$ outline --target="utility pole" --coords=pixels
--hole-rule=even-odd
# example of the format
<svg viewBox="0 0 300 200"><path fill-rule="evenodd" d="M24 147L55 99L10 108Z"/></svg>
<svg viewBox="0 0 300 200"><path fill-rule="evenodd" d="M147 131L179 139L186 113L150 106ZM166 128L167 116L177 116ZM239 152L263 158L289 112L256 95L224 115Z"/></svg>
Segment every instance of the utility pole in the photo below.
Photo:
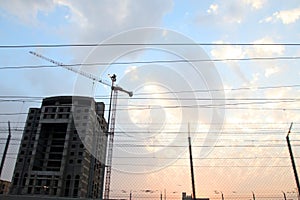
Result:
<svg viewBox="0 0 300 200"><path fill-rule="evenodd" d="M290 134L293 123L291 123L288 133L286 137L286 141L287 141L289 152L291 159L293 169L296 182L298 193L298 200L300 200L300 187L299 180L297 172L296 164L295 163L293 154L292 149L290 142L289 135Z"/></svg>
<svg viewBox="0 0 300 200"><path fill-rule="evenodd" d="M255 195L253 191L252 192L253 200L255 200Z"/></svg>
<svg viewBox="0 0 300 200"><path fill-rule="evenodd" d="M11 138L11 134L10 123L8 120L8 129L9 133L6 143L2 158L0 169L0 180L1 178L2 170L4 166L5 161L7 152L8 151L9 143Z"/></svg>
<svg viewBox="0 0 300 200"><path fill-rule="evenodd" d="M284 196L284 200L286 200L286 196L285 192L282 191L282 192Z"/></svg>
<svg viewBox="0 0 300 200"><path fill-rule="evenodd" d="M195 184L194 177L193 163L192 152L191 140L190 135L190 126L188 123L188 138L189 146L190 162L191 177L192 181L192 189L193 195L192 199L195 200L196 198Z"/></svg>

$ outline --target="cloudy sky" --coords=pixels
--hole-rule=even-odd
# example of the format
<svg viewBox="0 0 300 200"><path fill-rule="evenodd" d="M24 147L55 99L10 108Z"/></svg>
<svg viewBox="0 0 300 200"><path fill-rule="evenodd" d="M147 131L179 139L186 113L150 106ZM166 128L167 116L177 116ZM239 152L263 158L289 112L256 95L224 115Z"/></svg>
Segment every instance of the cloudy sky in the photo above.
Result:
<svg viewBox="0 0 300 200"><path fill-rule="evenodd" d="M7 120L12 121L13 139L1 179L11 180L16 154L29 107L39 107L42 99L49 96L68 95L83 95L92 96L108 104L109 87L92 81L72 72L30 54L29 51L34 51L47 57L91 74L109 83L108 74L116 73L118 77L117 84L135 93L132 99L121 93L118 101L113 169L111 186L112 196L126 198L132 190L134 197L159 198L160 193L166 191L167 197L180 200L181 192L191 193L191 185L187 145L187 133L190 127L193 148L197 196L216 198L222 193L229 198L250 199L253 190L257 196L281 197L284 190L291 198L295 197L296 186L285 138L291 122L294 122L291 137L296 160L300 157L299 150L300 98L300 70L299 66L300 50L300 2L295 0L288 0L284 2L267 0L189 1L169 0L80 1L59 0L29 1L16 0L12 1L0 0L0 124L1 152L3 151L7 130Z"/></svg>

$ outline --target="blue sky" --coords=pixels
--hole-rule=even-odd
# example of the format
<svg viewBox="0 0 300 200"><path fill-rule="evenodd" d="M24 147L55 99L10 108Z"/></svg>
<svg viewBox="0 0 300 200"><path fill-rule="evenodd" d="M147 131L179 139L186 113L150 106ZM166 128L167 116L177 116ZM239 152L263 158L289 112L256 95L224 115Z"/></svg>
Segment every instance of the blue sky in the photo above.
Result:
<svg viewBox="0 0 300 200"><path fill-rule="evenodd" d="M33 47L23 48L0 48L0 87L2 99L11 100L13 96L42 97L36 102L22 101L0 101L1 139L6 137L6 121L11 120L13 128L23 129L26 114L8 115L4 113L26 113L29 107L39 107L41 98L49 96L81 94L106 97L109 93L109 88L101 85L92 88L92 82L62 68L12 69L1 69L8 66L16 68L29 65L52 65L47 62L29 54L28 51L35 51L45 56L66 64L104 62L125 62L190 59L251 59L246 61L236 60L215 62L134 64L104 65L81 69L108 81L107 73L117 73L119 85L130 90L142 98L120 100L120 109L117 121L117 129L120 133L140 131L140 135L128 137L122 134L115 140L120 147L116 149L114 161L116 167L112 177L112 188L116 195L127 195L131 189L141 197L155 195L167 188L169 195L179 198L182 191L191 192L186 149L176 151L172 147L179 137L167 135L169 131L181 133L187 130L187 122L192 123L193 136L198 192L200 196L217 197L221 191L229 196L248 195L251 199L251 190L262 195L271 193L280 196L282 191L290 192L291 199L296 187L285 142L285 138L290 122L294 122L293 144L297 145L300 120L299 105L300 79L299 59L281 60L275 58L282 57L300 57L299 45L283 45L295 43L299 44L300 34L300 3L296 0L288 0L284 2L267 0L189 1L170 0L138 1L129 0L121 1L71 1L67 0L27 1L18 0L12 1L2 0L0 4L0 45L76 44L125 43L182 42L215 44L219 45L185 46L170 47L166 46L100 47L72 47L50 48ZM17 145L10 147L10 155L1 178L10 180L17 150ZM122 143L144 145L143 149L122 149ZM166 151L152 144L165 145L167 150L171 149L165 156L169 159L158 157ZM210 146L209 154L204 154L199 145ZM14 131L15 143L21 138L21 131ZM186 135L179 135L180 144L186 145ZM133 157L153 157L129 160L121 157ZM265 57L276 59L263 60L250 60ZM295 146L296 157L300 148ZM250 45L233 45L245 42ZM269 147L272 145L282 145L279 147ZM272 44L270 45L251 45L255 44ZM192 106L194 110L183 106ZM151 194L146 189L154 190ZM1 141L1 152L4 146ZM178 98L174 102L170 98ZM108 99L102 99L106 104ZM149 138L146 132L153 136Z"/></svg>

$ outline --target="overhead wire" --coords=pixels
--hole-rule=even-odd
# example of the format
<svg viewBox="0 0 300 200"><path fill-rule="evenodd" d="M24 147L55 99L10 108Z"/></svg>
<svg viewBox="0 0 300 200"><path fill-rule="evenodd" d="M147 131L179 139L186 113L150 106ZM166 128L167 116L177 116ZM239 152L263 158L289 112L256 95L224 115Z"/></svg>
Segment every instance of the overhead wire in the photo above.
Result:
<svg viewBox="0 0 300 200"><path fill-rule="evenodd" d="M250 87L245 87L226 89L227 88L221 89L209 89L199 90L179 91L161 92L149 93L135 93L135 96L145 95L162 94L168 94L189 93L208 92L223 91L230 90L228 91L245 90L255 90L270 89L283 88L300 87L300 84L296 84L294 85L286 85L270 86ZM46 97L40 96L41 97L33 96L29 96L9 95L0 95L0 99L9 99L14 100L16 99L20 101L27 101L28 99L37 100L41 100ZM218 98L218 100L224 100L228 99L229 100L267 100L269 99L274 100L278 100L282 99L287 100L299 100L299 98L297 97L281 98L255 98L251 97L247 98L234 98L230 97L232 98ZM98 99L109 99L109 95L103 95L99 96L96 96L93 98ZM132 97L134 98L129 98L132 99L150 99L147 97ZM206 98L201 98L204 100L212 100L212 98ZM194 100L193 98L182 98L189 100L189 99ZM121 96L120 98L123 99L128 99ZM156 98L152 97L150 98L154 99ZM161 98L157 98L155 99L159 99ZM177 98L175 99L179 99L181 98Z"/></svg>
<svg viewBox="0 0 300 200"><path fill-rule="evenodd" d="M224 88L220 89L216 88L212 89L200 89L189 91L179 91L161 92L155 92L155 94L170 94L183 93L187 93L192 92L190 93L207 92L215 92L222 91L220 92L226 91L230 91L247 90L258 90L269 89L286 88L300 87L300 84L295 84L293 85L284 85L270 86L266 86L248 87L228 88ZM151 95L154 93L146 92L142 92L144 93L139 93L135 94L135 96L140 95ZM97 98L97 96L94 97Z"/></svg>
<svg viewBox="0 0 300 200"><path fill-rule="evenodd" d="M226 124L227 126L232 125L232 126L239 125L286 125L289 123L283 122L226 122ZM210 123L206 123L200 122L202 123L191 122L187 123L169 122L168 124L176 125L181 124L188 124L193 125L191 124L204 125L216 125L225 124L223 123L212 122ZM144 122L138 122L134 124L138 124L143 125L150 123ZM13 121L9 121L12 123L26 123L25 121L21 122ZM7 124L9 122L5 121L0 121L0 124L3 123ZM121 122L118 124L133 124L131 123ZM150 124L155 125L153 124L157 124L159 125L164 123L157 123L153 122ZM296 124L300 124L300 122L293 122L294 126ZM24 127L19 127L22 128Z"/></svg>
<svg viewBox="0 0 300 200"><path fill-rule="evenodd" d="M226 167L233 168L255 168L259 167L268 168L285 168L292 167L289 165L195 165L192 167L199 168L228 168ZM114 163L114 165L119 166L124 166L147 167L151 167L158 166L160 165L150 164L142 164L124 163ZM169 165L168 167L190 167L189 165L171 164L173 165Z"/></svg>
<svg viewBox="0 0 300 200"><path fill-rule="evenodd" d="M189 93L211 92L224 91L229 91L248 90L261 90L268 89L287 88L294 88L300 87L300 84L293 84L289 85L285 85L265 86L246 87L228 88L222 88L204 89L188 90L184 91L180 91L160 92L145 92L135 93L134 96L143 95L163 94L167 94ZM0 95L0 98L10 98L15 99L13 98L24 99L31 99L40 100L46 97L42 96L37 96L17 95ZM93 98L100 99L109 98L109 95L97 95ZM122 98L122 97L123 96L119 97Z"/></svg>
<svg viewBox="0 0 300 200"><path fill-rule="evenodd" d="M300 109L300 108L294 108L282 107L282 105L281 104L281 108L274 108L254 107L230 107L228 106L248 105L255 105L272 104L277 103L275 102L269 102L267 103L257 103L241 104L243 103L238 104L234 104L214 105L200 105L180 106L165 106L161 108L144 107L142 108L136 107L138 108L118 108L115 110L120 111L141 111L148 110L167 109L175 109L184 108L191 109L196 108L205 109L209 109L216 108L214 109L241 110L248 110L267 111L265 110L274 111L299 111ZM9 113L0 113L0 116L6 116L21 115L25 115L29 113L26 113L11 112ZM282 103L283 102L276 102L278 103ZM107 111L109 110L104 110Z"/></svg>
<svg viewBox="0 0 300 200"><path fill-rule="evenodd" d="M9 48L13 49L18 48L51 48L72 47L108 47L113 46L111 47L128 46L300 46L300 43L289 43L285 42L279 43L248 43L244 42L234 43L210 43L206 42L184 43L180 43L176 42L170 43L136 43L132 42L130 43L85 43L63 44L34 44L4 45L0 45L0 48Z"/></svg>
<svg viewBox="0 0 300 200"><path fill-rule="evenodd" d="M184 97L180 98L166 97L134 97L130 100L153 100L184 101L192 101L190 100L197 101L225 101L225 103L219 104L214 103L208 104L184 105L174 105L159 107L154 107L157 105L146 104L122 105L118 105L118 110L151 110L156 109L179 108L209 108L232 109L258 109L265 110L263 109L274 110L299 110L299 108L292 108L288 107L274 108L266 107L268 108L258 107L229 107L227 106L249 105L253 105L285 103L295 102L300 101L300 99L296 97L280 98L255 98L251 97L247 98L213 98L215 99L204 97L206 98L190 98ZM22 99L18 99L19 97L4 96L0 96L0 103L7 102L22 102L24 105L24 102L41 102L36 100L30 100L30 97ZM10 115L25 114L27 113L1 113L0 115ZM233 101L241 101L234 103L229 103ZM125 106L127 108L119 108ZM127 98L119 98L122 99L129 99Z"/></svg>
<svg viewBox="0 0 300 200"><path fill-rule="evenodd" d="M257 61L278 60L296 60L300 59L300 56L279 56L275 57L260 57L238 58L225 58L203 59L188 59L166 60L158 60L140 61L108 62L83 63L66 64L58 65L28 65L8 66L4 66L0 67L0 70L6 70L10 69L14 70L19 69L29 69L50 68L59 68L62 66L70 67L89 66L100 66L123 65L144 64L157 64L162 63L160 64L167 63L185 63L206 62L218 62L239 61Z"/></svg>
<svg viewBox="0 0 300 200"><path fill-rule="evenodd" d="M225 98L219 98L199 97L177 97L179 98L171 97L134 97L128 98L120 97L120 99L124 99L141 100L148 100L146 99L153 100L182 100L189 101L193 100L202 101L221 100L234 101L262 101L266 100L281 101L300 101L300 98L298 97L290 97L272 98L273 97L268 98L258 97L260 98L250 97L245 97L243 98L239 97L233 98L235 97ZM31 99L30 97L22 99L19 99L19 97L13 97L7 96L9 97L1 96L0 96L0 100L2 101L9 100L15 101L13 100L26 101ZM101 98L104 99L110 99L108 98ZM46 97L42 97L40 98L44 98ZM4 100L1 99L2 98L4 98Z"/></svg>
<svg viewBox="0 0 300 200"><path fill-rule="evenodd" d="M247 143L254 143L268 142L264 144L282 144L282 142L286 143L285 139L238 139L240 140L234 139L227 139L222 138L222 142L226 142L231 141L231 144L235 144L232 142L238 142L242 144L245 143L247 146ZM149 145L145 143L149 143L149 138L151 138L150 136L142 139L135 139L130 140L126 139L116 139L116 144L120 144L121 145L125 143L126 144L125 142L132 142L133 144L137 144L146 146L150 146ZM197 143L197 142L205 140L206 143L215 143L216 141L216 139L204 138L197 138L195 135L195 138L192 143ZM162 142L166 145L169 145L165 143L171 142L173 141L171 140L175 138L169 138L164 137L157 140L156 142ZM23 139L21 138L13 138L10 140L15 141L20 141ZM300 140L298 139L292 139L289 141L294 142L300 142ZM6 138L0 138L0 140L2 140L6 141L8 139ZM182 137L182 139L186 138L187 137ZM298 132L293 132L296 133L300 133Z"/></svg>

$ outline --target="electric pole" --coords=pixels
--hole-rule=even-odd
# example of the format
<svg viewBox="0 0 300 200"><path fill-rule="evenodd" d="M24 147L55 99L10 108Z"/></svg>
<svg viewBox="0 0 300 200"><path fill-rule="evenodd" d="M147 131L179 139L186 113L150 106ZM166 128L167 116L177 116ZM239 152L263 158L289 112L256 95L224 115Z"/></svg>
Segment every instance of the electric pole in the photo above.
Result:
<svg viewBox="0 0 300 200"><path fill-rule="evenodd" d="M253 191L252 192L253 200L255 200L255 195Z"/></svg>
<svg viewBox="0 0 300 200"><path fill-rule="evenodd" d="M193 162L192 151L191 141L190 134L190 126L188 123L188 138L189 146L190 162L191 177L192 181L192 188L193 196L192 198L193 200L196 199L195 183L194 178Z"/></svg>
<svg viewBox="0 0 300 200"><path fill-rule="evenodd" d="M285 192L282 191L282 192L284 196L284 200L286 200L286 196Z"/></svg>
<svg viewBox="0 0 300 200"><path fill-rule="evenodd" d="M11 134L10 123L8 120L8 129L9 133L6 143L2 158L0 169L0 180L1 178L2 170L4 166L5 158L6 160L6 155L8 150L9 144L11 138Z"/></svg>
<svg viewBox="0 0 300 200"><path fill-rule="evenodd" d="M297 172L296 164L295 163L293 154L292 149L290 142L289 135L290 134L293 123L291 123L288 133L286 137L286 140L287 142L290 155L293 169L296 182L298 193L298 200L300 200L300 187L299 180Z"/></svg>

